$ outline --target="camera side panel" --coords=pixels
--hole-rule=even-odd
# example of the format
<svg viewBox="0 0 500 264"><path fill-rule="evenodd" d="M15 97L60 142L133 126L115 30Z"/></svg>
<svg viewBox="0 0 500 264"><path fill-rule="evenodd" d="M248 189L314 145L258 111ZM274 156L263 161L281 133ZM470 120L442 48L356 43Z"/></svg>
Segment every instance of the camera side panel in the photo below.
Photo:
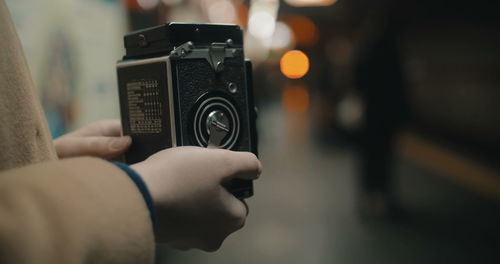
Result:
<svg viewBox="0 0 500 264"><path fill-rule="evenodd" d="M155 60L123 61L118 63L117 69L121 117L123 133L132 137L132 145L125 155L126 162L130 164L142 161L151 155L159 151L176 145L175 134L175 125L172 119L171 112L171 91L169 88L169 64L167 59L157 59Z"/></svg>

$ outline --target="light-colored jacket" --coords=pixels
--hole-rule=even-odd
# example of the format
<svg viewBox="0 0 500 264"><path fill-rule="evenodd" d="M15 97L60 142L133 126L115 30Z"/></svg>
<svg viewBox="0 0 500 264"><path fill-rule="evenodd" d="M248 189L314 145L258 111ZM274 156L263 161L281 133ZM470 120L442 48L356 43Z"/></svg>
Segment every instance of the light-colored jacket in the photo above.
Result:
<svg viewBox="0 0 500 264"><path fill-rule="evenodd" d="M136 186L125 173L111 163L100 159L85 157L58 161L48 130L20 44L4 0L0 0L0 263L152 263L154 258L154 240L151 221L147 207Z"/></svg>

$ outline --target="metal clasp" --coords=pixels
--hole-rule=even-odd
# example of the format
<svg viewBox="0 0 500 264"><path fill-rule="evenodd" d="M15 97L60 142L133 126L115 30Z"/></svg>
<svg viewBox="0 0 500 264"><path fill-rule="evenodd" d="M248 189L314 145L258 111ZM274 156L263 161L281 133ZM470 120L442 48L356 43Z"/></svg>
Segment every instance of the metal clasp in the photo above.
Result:
<svg viewBox="0 0 500 264"><path fill-rule="evenodd" d="M225 51L227 44L225 43L212 43L209 48L209 53L211 65L215 71L216 72L222 72L224 69L224 61L226 52Z"/></svg>

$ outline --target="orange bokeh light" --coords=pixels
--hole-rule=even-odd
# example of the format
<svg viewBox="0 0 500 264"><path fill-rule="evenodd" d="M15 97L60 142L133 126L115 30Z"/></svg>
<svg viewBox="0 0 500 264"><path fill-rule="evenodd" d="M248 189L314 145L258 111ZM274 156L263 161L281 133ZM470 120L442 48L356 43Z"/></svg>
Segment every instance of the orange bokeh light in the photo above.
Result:
<svg viewBox="0 0 500 264"><path fill-rule="evenodd" d="M314 22L309 18L305 16L296 15L292 16L286 17L282 21L289 25L293 32L296 43L298 47L310 47L314 46L317 42L319 38L320 33L318 28Z"/></svg>
<svg viewBox="0 0 500 264"><path fill-rule="evenodd" d="M138 0L126 0L125 2L126 6L129 11L136 11L141 9L137 1Z"/></svg>
<svg viewBox="0 0 500 264"><path fill-rule="evenodd" d="M307 111L309 107L310 101L309 93L306 88L302 85L290 85L285 87L282 94L282 99L283 105L286 111L292 113L303 113Z"/></svg>
<svg viewBox="0 0 500 264"><path fill-rule="evenodd" d="M237 12L237 23L240 27L245 28L248 26L246 24L248 20L249 11L247 6L242 2L234 2Z"/></svg>
<svg viewBox="0 0 500 264"><path fill-rule="evenodd" d="M293 79L297 79L303 77L309 70L310 65L309 64L309 59L306 54L301 51L297 50L293 50L285 53L282 57L280 61L280 68L282 73L287 77Z"/></svg>

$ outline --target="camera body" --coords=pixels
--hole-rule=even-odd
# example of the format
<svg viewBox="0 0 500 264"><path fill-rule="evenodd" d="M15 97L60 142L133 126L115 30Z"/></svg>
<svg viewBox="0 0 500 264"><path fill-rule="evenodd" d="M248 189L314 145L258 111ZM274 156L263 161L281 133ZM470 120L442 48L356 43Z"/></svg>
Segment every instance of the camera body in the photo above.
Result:
<svg viewBox="0 0 500 264"><path fill-rule="evenodd" d="M236 25L170 23L126 34L124 38L126 54L117 64L117 70L122 127L124 135L131 135L133 144L125 154L126 163L130 164L142 161L154 153L167 148L179 146L193 146L222 148L238 151L249 151L257 154L256 112L253 98L251 61L244 59L242 30ZM246 198L253 195L252 181L235 179L228 183L225 187L238 198Z"/></svg>

